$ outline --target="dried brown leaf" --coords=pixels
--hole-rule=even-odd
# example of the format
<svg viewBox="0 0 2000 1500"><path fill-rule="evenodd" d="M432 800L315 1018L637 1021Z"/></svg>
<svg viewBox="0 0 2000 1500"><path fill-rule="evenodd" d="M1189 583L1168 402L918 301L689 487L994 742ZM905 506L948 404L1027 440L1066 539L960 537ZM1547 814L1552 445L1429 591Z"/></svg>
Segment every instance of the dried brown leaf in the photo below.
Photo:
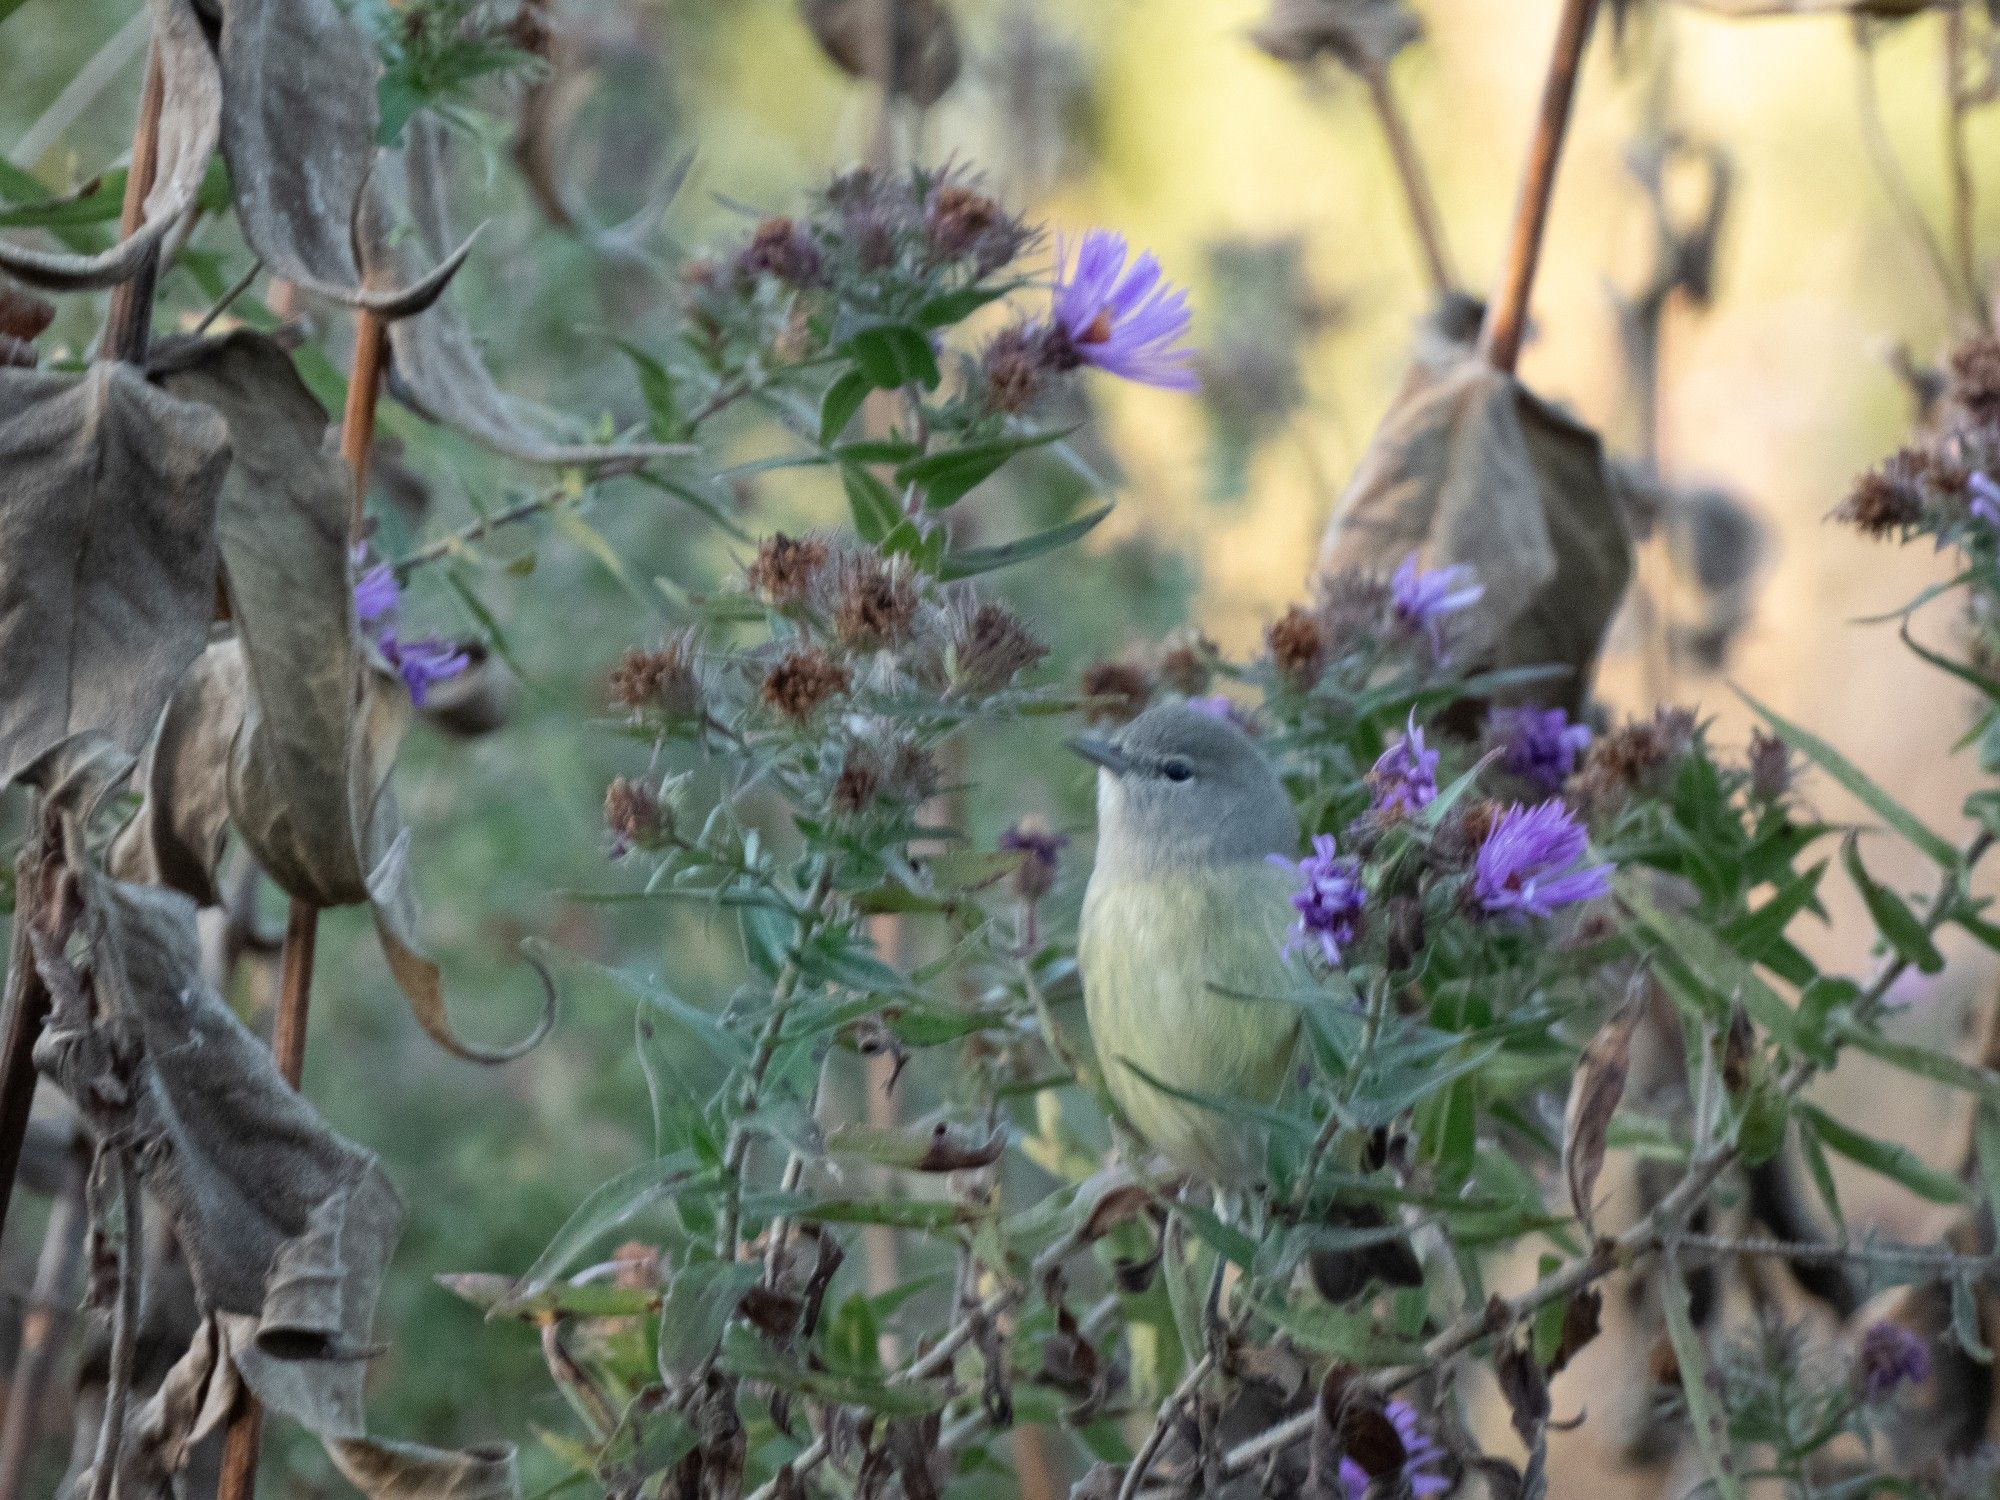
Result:
<svg viewBox="0 0 2000 1500"><path fill-rule="evenodd" d="M1632 1035L1645 1010L1643 995L1635 991L1585 1048L1576 1073L1566 1109L1562 1163L1573 1211L1587 1228L1592 1224L1593 1191L1604 1162L1610 1120L1623 1096L1629 1070Z"/></svg>
<svg viewBox="0 0 2000 1500"><path fill-rule="evenodd" d="M685 446L642 443L603 445L554 440L545 434L570 425L546 410L507 394L495 384L469 328L447 298L419 314L391 324L392 390L401 401L431 421L456 428L494 451L523 462L559 465L629 463L687 452ZM447 167L442 129L421 117L409 123L403 150L385 156L360 220L359 245L368 285L392 286L407 278L406 257L412 243L434 258L443 257L452 237L445 206Z"/></svg>
<svg viewBox="0 0 2000 1500"><path fill-rule="evenodd" d="M216 503L230 455L225 428L209 410L152 388L132 368L106 364L78 376L0 370L0 629L0 786L5 786L56 747L79 736L97 735L135 755L150 734L178 677L203 646L214 601Z"/></svg>
<svg viewBox="0 0 2000 1500"><path fill-rule="evenodd" d="M1387 67L1396 54L1422 36L1422 24L1401 0L1273 0L1268 13L1252 32L1254 44L1275 59L1295 65L1307 65L1327 56L1361 74L1373 74Z"/></svg>
<svg viewBox="0 0 2000 1500"><path fill-rule="evenodd" d="M1499 1351L1495 1361L1495 1374L1516 1432L1531 1452L1543 1439L1551 1408L1550 1395L1545 1376L1524 1341L1510 1341Z"/></svg>
<svg viewBox="0 0 2000 1500"><path fill-rule="evenodd" d="M0 239L0 267L27 284L57 291L72 292L108 288L130 278L146 258L160 248L192 210L218 140L222 90L216 64L190 0L151 0L153 47L162 72L163 89L155 180L146 198L139 227L110 248L94 255L32 249Z"/></svg>
<svg viewBox="0 0 2000 1500"><path fill-rule="evenodd" d="M229 823L228 771L233 743L245 716L247 685L240 643L230 638L211 644L177 684L134 775L144 799L135 815L116 837L108 853L107 870L121 880L172 887L207 907L221 900L215 880Z"/></svg>
<svg viewBox="0 0 2000 1500"><path fill-rule="evenodd" d="M1317 572L1328 579L1350 568L1386 572L1414 551L1431 567L1470 565L1485 588L1484 598L1464 613L1456 644L1480 667L1560 666L1569 671L1565 680L1535 686L1536 700L1579 709L1604 636L1633 570L1631 545L1596 434L1474 356L1420 360L1370 443L1322 543Z"/></svg>
<svg viewBox="0 0 2000 1500"><path fill-rule="evenodd" d="M1562 1371L1579 1352L1596 1338L1600 1331L1603 1300L1601 1290L1588 1287L1571 1298L1565 1308L1556 1350L1550 1361L1547 1373L1551 1379Z"/></svg>
<svg viewBox="0 0 2000 1500"><path fill-rule="evenodd" d="M954 85L963 66L957 30L953 15L937 0L801 0L801 13L807 27L830 60L850 77L869 80L893 95L928 109ZM887 39L883 36L885 15L889 23Z"/></svg>

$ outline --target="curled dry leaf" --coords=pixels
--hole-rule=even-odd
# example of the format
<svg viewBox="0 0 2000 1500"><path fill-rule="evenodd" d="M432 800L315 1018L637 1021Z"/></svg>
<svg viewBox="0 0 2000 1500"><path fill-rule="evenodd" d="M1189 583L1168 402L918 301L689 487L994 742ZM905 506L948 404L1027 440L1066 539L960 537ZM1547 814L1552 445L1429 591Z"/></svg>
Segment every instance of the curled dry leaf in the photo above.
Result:
<svg viewBox="0 0 2000 1500"><path fill-rule="evenodd" d="M137 812L113 840L106 867L118 879L178 889L205 907L219 903L216 876L229 823L228 768L235 737L244 719L247 687L240 644L232 638L212 643L179 682L138 765L135 778L144 798Z"/></svg>
<svg viewBox="0 0 2000 1500"><path fill-rule="evenodd" d="M1317 571L1329 578L1350 567L1387 572L1415 551L1432 567L1471 565L1486 589L1483 598L1463 615L1462 644L1479 667L1559 666L1568 670L1563 681L1536 685L1536 699L1579 710L1604 636L1632 572L1632 548L1596 435L1504 373L1470 356L1418 363L1371 441L1323 540Z"/></svg>
<svg viewBox="0 0 2000 1500"><path fill-rule="evenodd" d="M1277 60L1300 66L1328 57L1359 74L1374 75L1384 70L1396 54L1422 36L1422 24L1401 0L1273 0L1268 12L1251 34L1256 46Z"/></svg>
<svg viewBox="0 0 2000 1500"><path fill-rule="evenodd" d="M1630 1063L1632 1036L1645 1008L1643 991L1636 985L1633 993L1585 1048L1572 1084L1565 1117L1562 1163L1573 1211L1588 1229L1592 1222L1592 1196L1604 1161L1610 1120L1624 1094Z"/></svg>
<svg viewBox="0 0 2000 1500"><path fill-rule="evenodd" d="M494 381L465 321L446 298L422 313L391 324L391 393L427 419L459 430L502 455L527 463L562 465L632 463L687 452L685 446L644 443L601 445L559 441L546 434L567 424L548 411L505 393ZM404 278L407 249L413 242L431 256L441 256L451 236L445 205L445 144L441 128L420 116L407 126L403 150L385 155L362 214L359 241L368 285L390 286Z"/></svg>
<svg viewBox="0 0 2000 1500"><path fill-rule="evenodd" d="M221 143L244 236L272 273L312 292L374 311L389 320L412 316L435 301L470 251L470 240L406 283L365 285L355 249L355 231L376 155L378 51L372 38L333 0L221 0L217 50L221 84Z"/></svg>
<svg viewBox="0 0 2000 1500"><path fill-rule="evenodd" d="M180 673L202 649L214 603L216 499L230 458L226 428L208 409L154 389L131 368L104 363L78 375L0 371L0 561L0 788L62 745L95 735L134 755L146 741Z"/></svg>
<svg viewBox="0 0 2000 1500"><path fill-rule="evenodd" d="M164 87L155 178L138 227L112 247L96 255L31 249L0 239L0 267L30 285L65 293L109 288L125 280L174 233L193 208L218 138L222 94L216 63L189 0L152 0L153 44Z"/></svg>
<svg viewBox="0 0 2000 1500"><path fill-rule="evenodd" d="M407 845L388 779L411 712L406 692L392 673L367 669L356 627L347 540L351 477L343 464L324 449L327 415L299 378L288 354L263 335L243 331L163 351L154 372L168 390L204 403L222 416L235 440L238 460L222 493L220 532L224 575L242 646L248 689L242 728L234 737L226 782L231 820L259 863L289 895L320 907L369 903L385 957L426 1033L455 1055L482 1062L508 1061L539 1041L553 1021L554 989L543 966L531 959L544 988L544 1017L531 1035L511 1048L487 1051L459 1040L449 1025L440 971L421 953Z"/></svg>
<svg viewBox="0 0 2000 1500"><path fill-rule="evenodd" d="M807 27L828 58L849 77L870 80L897 98L907 99L922 109L935 104L955 83L963 66L957 30L953 15L937 0L801 0L801 13Z"/></svg>

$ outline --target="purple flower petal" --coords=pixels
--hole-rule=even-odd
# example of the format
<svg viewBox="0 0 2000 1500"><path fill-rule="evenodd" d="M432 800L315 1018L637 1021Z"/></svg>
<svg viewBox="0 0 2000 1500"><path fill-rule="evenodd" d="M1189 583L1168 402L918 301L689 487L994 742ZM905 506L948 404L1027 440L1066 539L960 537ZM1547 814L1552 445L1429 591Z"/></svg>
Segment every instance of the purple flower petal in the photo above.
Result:
<svg viewBox="0 0 2000 1500"><path fill-rule="evenodd" d="M1193 321L1185 293L1166 282L1156 257L1146 252L1127 268L1128 247L1122 236L1100 230L1087 234L1067 275L1058 275L1052 318L1076 360L1135 382L1173 390L1195 390L1192 351L1178 345Z"/></svg>
<svg viewBox="0 0 2000 1500"><path fill-rule="evenodd" d="M1613 865L1605 864L1576 868L1587 851L1588 836L1564 802L1551 800L1529 808L1516 804L1499 814L1475 858L1473 898L1487 914L1521 919L1550 916L1556 908L1600 897L1608 892Z"/></svg>
<svg viewBox="0 0 2000 1500"><path fill-rule="evenodd" d="M393 569L387 562L368 569L356 580L353 591L356 614L362 625L371 624L395 613L400 603L400 589Z"/></svg>

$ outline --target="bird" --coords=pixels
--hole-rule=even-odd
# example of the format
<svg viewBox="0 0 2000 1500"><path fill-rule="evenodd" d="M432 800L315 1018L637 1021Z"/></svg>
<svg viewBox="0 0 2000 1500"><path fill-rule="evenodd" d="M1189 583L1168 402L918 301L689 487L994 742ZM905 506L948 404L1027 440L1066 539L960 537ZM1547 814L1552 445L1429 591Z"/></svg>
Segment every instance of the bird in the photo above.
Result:
<svg viewBox="0 0 2000 1500"><path fill-rule="evenodd" d="M1282 1090L1298 1045L1299 1013L1280 998L1291 990L1283 955L1293 881L1270 857L1291 855L1300 838L1297 819L1281 781L1250 735L1227 718L1183 702L1154 706L1113 733L1075 735L1069 746L1097 766L1098 846L1082 909L1078 955L1089 1027L1109 1094L1134 1130L1178 1171L1230 1191L1260 1180L1264 1165L1263 1135L1245 1120L1197 1102L1192 1095L1266 1105Z"/></svg>
<svg viewBox="0 0 2000 1500"><path fill-rule="evenodd" d="M1091 1036L1110 1097L1144 1143L1180 1173L1211 1185L1221 1203L1245 1211L1265 1173L1265 1131L1251 1116L1278 1098L1291 1074L1301 1028L1286 958L1300 829L1291 800L1271 764L1245 729L1205 704L1170 703L1150 708L1114 732L1073 735L1068 746L1097 766L1097 849L1080 916L1078 960ZM1405 1239L1392 1237L1340 1251L1320 1250L1307 1257L1311 1277L1323 1296L1343 1303L1376 1281L1398 1286L1419 1284L1422 1271ZM1348 1230L1387 1224L1376 1204L1338 1203L1324 1214L1327 1225ZM1241 1101L1253 1108L1238 1115L1203 1101Z"/></svg>

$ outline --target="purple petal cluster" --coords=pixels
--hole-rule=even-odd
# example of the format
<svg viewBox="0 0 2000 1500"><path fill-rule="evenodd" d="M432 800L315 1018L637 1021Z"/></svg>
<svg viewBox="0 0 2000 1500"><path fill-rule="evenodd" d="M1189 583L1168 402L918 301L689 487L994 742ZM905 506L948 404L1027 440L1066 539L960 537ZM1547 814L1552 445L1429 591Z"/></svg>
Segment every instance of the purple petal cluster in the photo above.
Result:
<svg viewBox="0 0 2000 1500"><path fill-rule="evenodd" d="M1500 767L1549 794L1559 790L1575 770L1579 755L1590 746L1591 732L1587 726L1571 722L1565 710L1559 707L1546 709L1526 706L1494 709L1489 719L1489 736L1501 750Z"/></svg>
<svg viewBox="0 0 2000 1500"><path fill-rule="evenodd" d="M1186 701L1187 707L1206 716L1231 723L1251 734L1255 732L1255 722L1244 707L1225 695L1216 694L1191 698Z"/></svg>
<svg viewBox="0 0 2000 1500"><path fill-rule="evenodd" d="M1338 965L1344 948L1356 939L1366 899L1359 858L1339 855L1334 835L1322 834L1312 838L1312 855L1295 862L1274 854L1269 862L1294 874L1301 884L1290 901L1298 917L1291 929L1288 950L1317 950L1329 965Z"/></svg>
<svg viewBox="0 0 2000 1500"><path fill-rule="evenodd" d="M1414 816L1433 801L1438 793L1437 774L1441 753L1426 746L1422 731L1412 715L1407 724L1405 735L1387 748L1374 764L1367 777L1371 793L1371 810L1379 816Z"/></svg>
<svg viewBox="0 0 2000 1500"><path fill-rule="evenodd" d="M401 602L400 589L391 566L385 563L364 570L354 584L355 612L365 634L402 678L416 707L424 706L431 688L463 671L470 664L470 656L455 644L438 637L403 639L398 630L397 618Z"/></svg>
<svg viewBox="0 0 2000 1500"><path fill-rule="evenodd" d="M1443 1493L1450 1487L1450 1480L1440 1471L1444 1454L1441 1445L1421 1431L1416 1411L1406 1401L1390 1400L1385 1411L1402 1442L1404 1453L1401 1477L1408 1493L1420 1500ZM1343 1456L1340 1468L1340 1480L1345 1500L1366 1500L1371 1491L1369 1475L1354 1459Z"/></svg>
<svg viewBox="0 0 2000 1500"><path fill-rule="evenodd" d="M1568 807L1558 799L1530 807L1514 804L1498 815L1475 857L1473 888L1474 901L1486 914L1520 919L1549 916L1560 906L1586 901L1608 893L1611 864L1581 865L1587 850L1587 833Z"/></svg>
<svg viewBox="0 0 2000 1500"><path fill-rule="evenodd" d="M1466 565L1452 565L1427 571L1421 567L1416 553L1410 553L1398 567L1389 581L1393 614L1405 628L1424 633L1435 651L1441 648L1440 624L1445 617L1476 604L1484 595L1484 586L1478 580L1474 569Z"/></svg>
<svg viewBox="0 0 2000 1500"><path fill-rule="evenodd" d="M1929 1346L1921 1336L1899 1323L1883 1321L1872 1324L1863 1334L1856 1369L1856 1375L1863 1399L1874 1404L1886 1399L1904 1384L1920 1384L1930 1377L1932 1364Z"/></svg>
<svg viewBox="0 0 2000 1500"><path fill-rule="evenodd" d="M1139 383L1182 392L1196 389L1197 379L1191 365L1192 351L1178 343L1193 321L1185 292L1166 282L1156 257L1144 252L1127 267L1128 248L1122 236L1096 229L1085 236L1072 267L1065 259L1054 291L1053 322L1067 346L1066 352L1076 361Z"/></svg>
<svg viewBox="0 0 2000 1500"><path fill-rule="evenodd" d="M2000 484L1983 471L1973 471L1969 477L1967 485L1970 493L1969 510L1973 517L1989 526L2000 529Z"/></svg>

